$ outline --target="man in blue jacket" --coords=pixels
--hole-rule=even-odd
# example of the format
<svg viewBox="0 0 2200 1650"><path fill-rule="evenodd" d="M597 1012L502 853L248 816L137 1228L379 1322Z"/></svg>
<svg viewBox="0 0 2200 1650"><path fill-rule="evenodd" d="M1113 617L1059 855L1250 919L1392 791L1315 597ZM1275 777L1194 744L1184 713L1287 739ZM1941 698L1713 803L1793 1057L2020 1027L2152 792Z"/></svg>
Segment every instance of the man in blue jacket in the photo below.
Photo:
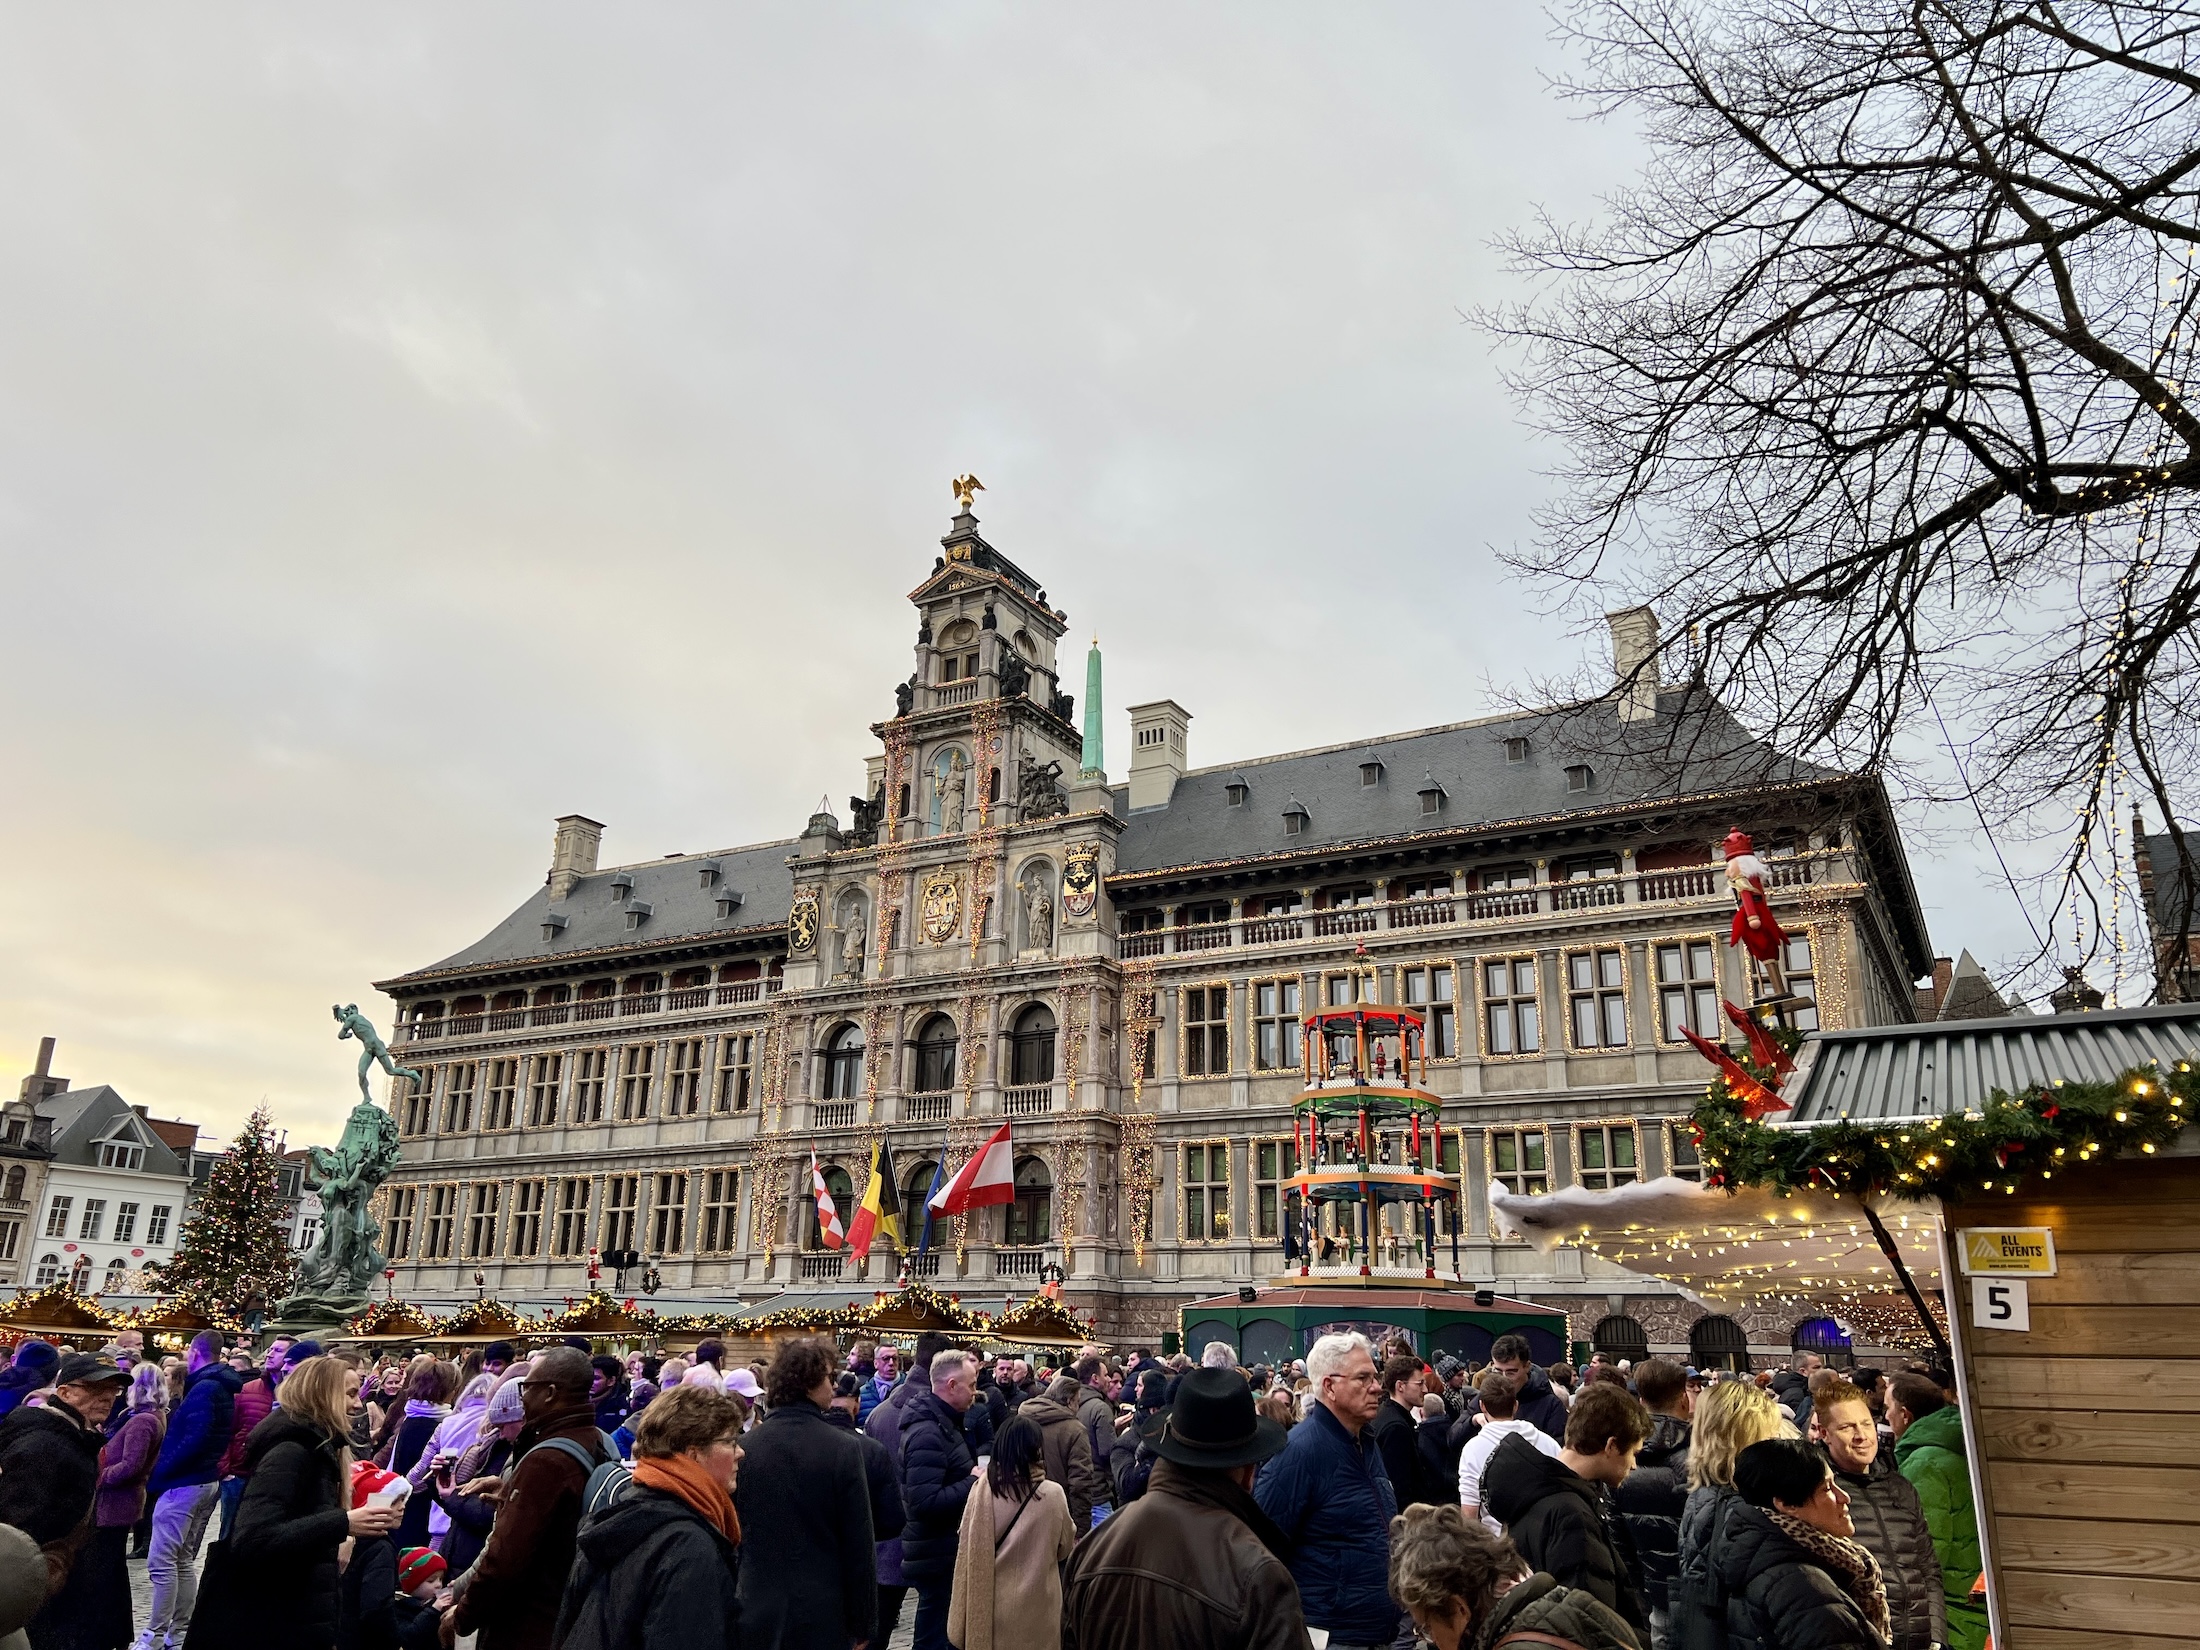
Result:
<svg viewBox="0 0 2200 1650"><path fill-rule="evenodd" d="M171 1416L147 1489L153 1510L148 1572L153 1597L143 1643L182 1642L196 1600L198 1555L209 1519L216 1505L222 1460L231 1440L236 1398L244 1379L223 1362L223 1337L219 1331L202 1331L188 1348L186 1391Z"/></svg>
<svg viewBox="0 0 2200 1650"><path fill-rule="evenodd" d="M1290 1566L1308 1625L1328 1630L1330 1650L1387 1650L1399 1633L1402 1612L1388 1590L1389 1523L1399 1510L1394 1491L1368 1429L1383 1399L1369 1341L1356 1333L1320 1337L1305 1359L1317 1401L1282 1451L1264 1466L1254 1486L1254 1499L1294 1546Z"/></svg>

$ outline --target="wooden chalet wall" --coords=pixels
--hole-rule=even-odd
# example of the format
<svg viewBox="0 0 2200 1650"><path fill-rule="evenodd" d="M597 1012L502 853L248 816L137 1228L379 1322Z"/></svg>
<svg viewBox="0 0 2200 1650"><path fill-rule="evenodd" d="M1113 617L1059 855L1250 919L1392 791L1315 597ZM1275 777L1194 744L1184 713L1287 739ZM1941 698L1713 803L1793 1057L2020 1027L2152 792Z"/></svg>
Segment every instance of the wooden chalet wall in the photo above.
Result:
<svg viewBox="0 0 2200 1650"><path fill-rule="evenodd" d="M1983 1441L1992 1552L2006 1631L1996 1650L2187 1650L2200 1645L2200 1158L2172 1157L2106 1164L2075 1171L2030 1195L1983 1199L1949 1209L1950 1226L2046 1226L2054 1232L2060 1275L2029 1282L2030 1332L1980 1331L1971 1325L1969 1280L1954 1279L1974 1410L1973 1448Z"/></svg>

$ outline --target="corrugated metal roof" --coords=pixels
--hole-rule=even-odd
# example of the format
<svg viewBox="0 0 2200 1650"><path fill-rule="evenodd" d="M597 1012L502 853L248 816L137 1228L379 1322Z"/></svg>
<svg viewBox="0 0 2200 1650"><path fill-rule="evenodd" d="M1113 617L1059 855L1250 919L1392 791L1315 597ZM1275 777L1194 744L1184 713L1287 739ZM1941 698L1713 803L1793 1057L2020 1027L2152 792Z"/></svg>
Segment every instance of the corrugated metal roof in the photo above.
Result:
<svg viewBox="0 0 2200 1650"><path fill-rule="evenodd" d="M2167 1005L2049 1016L2022 1016L1824 1033L1807 1041L1814 1051L1790 1096L1794 1110L1776 1121L1799 1124L1936 1115L1980 1108L1995 1088L2011 1093L2056 1081L2106 1081L2153 1061L2200 1060L2200 1003Z"/></svg>

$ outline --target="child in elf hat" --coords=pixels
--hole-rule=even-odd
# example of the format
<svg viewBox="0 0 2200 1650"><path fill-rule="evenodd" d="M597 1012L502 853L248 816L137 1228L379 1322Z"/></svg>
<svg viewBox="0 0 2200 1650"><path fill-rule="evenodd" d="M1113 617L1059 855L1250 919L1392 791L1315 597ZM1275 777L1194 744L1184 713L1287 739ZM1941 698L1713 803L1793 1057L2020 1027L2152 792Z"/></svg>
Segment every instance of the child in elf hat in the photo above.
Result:
<svg viewBox="0 0 2200 1650"><path fill-rule="evenodd" d="M394 1638L390 1641L404 1650L436 1650L441 1616L434 1603L447 1578L447 1564L440 1554L424 1547L405 1548L397 1557L396 1594L391 1605Z"/></svg>

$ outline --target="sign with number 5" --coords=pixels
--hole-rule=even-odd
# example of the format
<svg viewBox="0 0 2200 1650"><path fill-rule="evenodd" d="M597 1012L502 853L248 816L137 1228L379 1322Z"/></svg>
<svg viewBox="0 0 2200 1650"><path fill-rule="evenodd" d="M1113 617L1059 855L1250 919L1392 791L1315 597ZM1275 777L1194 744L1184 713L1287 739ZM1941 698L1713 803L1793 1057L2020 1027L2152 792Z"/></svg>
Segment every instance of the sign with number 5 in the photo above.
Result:
<svg viewBox="0 0 2200 1650"><path fill-rule="evenodd" d="M1973 1322L1976 1328L2015 1331L2029 1331L2028 1283L2020 1279L1976 1277L1972 1279Z"/></svg>

